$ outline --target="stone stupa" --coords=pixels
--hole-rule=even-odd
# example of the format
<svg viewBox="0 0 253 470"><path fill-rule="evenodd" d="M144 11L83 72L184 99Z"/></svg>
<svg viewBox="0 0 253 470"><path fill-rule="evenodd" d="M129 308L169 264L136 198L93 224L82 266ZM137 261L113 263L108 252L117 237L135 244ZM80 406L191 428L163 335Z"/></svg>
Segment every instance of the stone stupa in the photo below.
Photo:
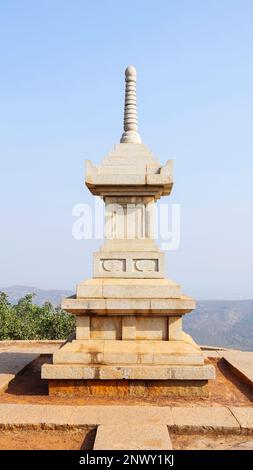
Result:
<svg viewBox="0 0 253 470"><path fill-rule="evenodd" d="M154 205L159 198L170 194L173 184L171 159L163 167L142 142L138 132L136 94L136 69L132 66L128 66L125 73L126 84L124 122L124 132L119 143L108 153L99 166L94 166L90 160L86 162L86 185L92 194L103 198L105 205L106 239L99 252L93 255L93 278L77 284L76 296L63 299L62 308L76 316L76 338L65 344L53 354L53 362L42 366L42 378L48 379L49 393L72 393L123 396L131 395L148 396L153 394L191 396L207 395L208 379L215 379L214 367L205 361L201 350L191 337L182 331L182 316L195 309L195 301L182 293L178 283L166 278L165 271L165 254L154 244L153 227L153 215Z"/></svg>

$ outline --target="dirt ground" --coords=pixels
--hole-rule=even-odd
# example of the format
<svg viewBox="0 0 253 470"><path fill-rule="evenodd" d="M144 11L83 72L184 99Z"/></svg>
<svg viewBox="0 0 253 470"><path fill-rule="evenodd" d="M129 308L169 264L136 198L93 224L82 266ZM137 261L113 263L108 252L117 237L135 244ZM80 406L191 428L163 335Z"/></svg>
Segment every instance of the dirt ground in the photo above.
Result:
<svg viewBox="0 0 253 470"><path fill-rule="evenodd" d="M0 430L0 450L91 450L93 447L95 436L95 430L87 433L83 430L78 429L74 430L73 429L63 430L26 430Z"/></svg>
<svg viewBox="0 0 253 470"><path fill-rule="evenodd" d="M253 450L253 436L231 435L204 435L196 434L190 435L174 434L170 433L172 444L174 450Z"/></svg>
<svg viewBox="0 0 253 470"><path fill-rule="evenodd" d="M40 378L42 364L50 361L51 355L42 355L24 368L10 383L7 390L4 392L0 393L0 403L21 403L71 405L96 405L100 404L113 405L111 404L120 405L125 404L148 405L152 404L162 406L224 406L228 405L233 406L253 406L253 390L248 385L243 383L238 377L234 375L227 364L221 359L212 359L211 361L215 366L217 375L216 380L210 380L209 385L209 398L165 398L127 398L117 399L108 397L72 397L68 396L64 397L48 396L47 381Z"/></svg>

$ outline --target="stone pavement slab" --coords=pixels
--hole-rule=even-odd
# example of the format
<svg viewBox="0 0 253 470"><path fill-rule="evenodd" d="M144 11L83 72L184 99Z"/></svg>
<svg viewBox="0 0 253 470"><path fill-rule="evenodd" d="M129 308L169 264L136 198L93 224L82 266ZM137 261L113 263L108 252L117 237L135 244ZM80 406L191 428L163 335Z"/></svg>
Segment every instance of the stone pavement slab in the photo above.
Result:
<svg viewBox="0 0 253 470"><path fill-rule="evenodd" d="M231 407L231 409L224 407L167 407L151 406L147 405L143 406L114 406L92 405L79 406L69 405L42 405L20 404L0 404L0 426L13 425L21 426L30 425L40 426L44 424L50 426L58 425L67 426L80 426L115 425L125 423L146 424L153 426L160 426L165 425L175 430L186 431L211 431L232 432L236 433L243 429L253 430L253 407Z"/></svg>
<svg viewBox="0 0 253 470"><path fill-rule="evenodd" d="M222 352L222 356L229 365L243 377L247 382L253 386L253 352L248 352L233 350L229 350Z"/></svg>
<svg viewBox="0 0 253 470"><path fill-rule="evenodd" d="M230 409L233 414L237 420L240 426L243 430L253 430L253 407L230 407Z"/></svg>
<svg viewBox="0 0 253 470"><path fill-rule="evenodd" d="M176 429L178 429L187 431L191 430L192 431L208 431L235 432L240 430L240 427L237 421L229 409L225 407L172 407L172 420Z"/></svg>
<svg viewBox="0 0 253 470"><path fill-rule="evenodd" d="M53 425L73 425L71 426L86 425L111 424L115 423L137 421L140 423L148 423L154 425L158 424L172 425L171 411L170 407L136 406L105 406L101 405L97 406L49 405L13 404L0 404L0 425L24 425L31 424L38 425L42 424Z"/></svg>
<svg viewBox="0 0 253 470"><path fill-rule="evenodd" d="M94 450L167 450L172 449L172 446L167 426L163 425L139 424L132 424L128 421L123 423L101 425L98 427L94 445Z"/></svg>
<svg viewBox="0 0 253 470"><path fill-rule="evenodd" d="M16 352L12 352L6 351L8 352L0 352L0 391L4 391L7 387L9 383L15 376L19 372L27 365L32 361L40 355L38 353Z"/></svg>
<svg viewBox="0 0 253 470"><path fill-rule="evenodd" d="M171 426L172 424L172 416L170 407L146 406L105 406L101 405L99 406L76 406L74 413L71 418L71 422L82 424L103 424L126 423L132 422L145 423L145 422L154 425L158 424L161 425L163 424Z"/></svg>
<svg viewBox="0 0 253 470"><path fill-rule="evenodd" d="M24 404L20 405L14 404L0 404L0 426L4 427L4 425L26 427L24 426L32 425L40 427L41 425L45 424L49 426L52 425L57 425L68 426L71 420L71 416L73 413L75 407L71 406L60 406L56 407L51 405L34 405Z"/></svg>

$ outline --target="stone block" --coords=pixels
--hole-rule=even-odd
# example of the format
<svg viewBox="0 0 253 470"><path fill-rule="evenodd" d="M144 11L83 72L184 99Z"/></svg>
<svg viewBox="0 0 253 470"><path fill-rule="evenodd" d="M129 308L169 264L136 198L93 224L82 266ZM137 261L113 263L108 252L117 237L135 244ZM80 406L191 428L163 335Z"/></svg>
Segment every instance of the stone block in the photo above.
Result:
<svg viewBox="0 0 253 470"><path fill-rule="evenodd" d="M78 315L76 317L76 339L90 339L90 316Z"/></svg>
<svg viewBox="0 0 253 470"><path fill-rule="evenodd" d="M136 317L132 315L133 316L123 316L122 319L122 340L135 340L136 338Z"/></svg>
<svg viewBox="0 0 253 470"><path fill-rule="evenodd" d="M147 293L147 298L135 298L134 296L126 298L93 298L85 299L73 297L64 299L61 304L62 308L71 313L77 315L101 315L106 314L119 315L140 314L149 315L158 314L167 316L172 315L180 315L188 313L195 308L195 301L189 297L183 296L179 298L158 299L150 299L150 295ZM117 296L120 292L120 288L117 293ZM129 285L127 290L131 290ZM126 281L135 281L130 279ZM162 280L154 280L158 282ZM115 281L119 281L116 278Z"/></svg>
<svg viewBox="0 0 253 470"><path fill-rule="evenodd" d="M230 407L230 409L232 413L236 419L239 424L241 429L246 432L248 431L251 432L253 431L253 407Z"/></svg>
<svg viewBox="0 0 253 470"><path fill-rule="evenodd" d="M239 425L231 412L228 408L222 407L195 407L172 407L172 418L174 422L174 427L180 429L181 432L186 431L198 432L201 429L203 433L204 431L224 432L234 432L239 431Z"/></svg>
<svg viewBox="0 0 253 470"><path fill-rule="evenodd" d="M89 279L77 285L77 298L103 298L103 284L98 282L94 279Z"/></svg>
<svg viewBox="0 0 253 470"><path fill-rule="evenodd" d="M112 380L121 380L125 379L140 380L170 380L187 381L191 380L198 381L205 381L211 379L215 379L215 368L211 365L196 366L164 365L138 364L127 365L123 364L106 365L102 364L68 364L44 364L42 367L42 379L89 379Z"/></svg>
<svg viewBox="0 0 253 470"><path fill-rule="evenodd" d="M168 340L168 329L167 324L168 322L167 317L146 317L144 316L140 317L136 316L136 335L135 339L140 340Z"/></svg>
<svg viewBox="0 0 253 470"><path fill-rule="evenodd" d="M150 424L134 424L127 422L120 422L122 423L102 425L98 427L94 445L94 450L146 450L168 450L172 449L172 446L167 426L164 425L154 426Z"/></svg>
<svg viewBox="0 0 253 470"><path fill-rule="evenodd" d="M98 340L120 340L122 337L122 318L115 316L93 316L91 319L91 331L90 335L91 339Z"/></svg>
<svg viewBox="0 0 253 470"><path fill-rule="evenodd" d="M168 340L181 340L182 338L182 316L172 316L168 317Z"/></svg>
<svg viewBox="0 0 253 470"><path fill-rule="evenodd" d="M148 396L151 397L188 397L209 397L208 380L160 380L150 380L148 383Z"/></svg>

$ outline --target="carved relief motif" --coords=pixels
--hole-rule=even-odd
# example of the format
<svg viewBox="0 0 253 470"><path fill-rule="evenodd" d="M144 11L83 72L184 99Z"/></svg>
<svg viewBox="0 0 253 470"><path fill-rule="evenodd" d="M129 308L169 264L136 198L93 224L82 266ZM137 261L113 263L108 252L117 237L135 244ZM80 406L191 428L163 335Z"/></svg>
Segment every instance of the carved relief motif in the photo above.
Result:
<svg viewBox="0 0 253 470"><path fill-rule="evenodd" d="M134 264L134 269L135 271L144 272L158 272L158 259L135 259L133 260Z"/></svg>
<svg viewBox="0 0 253 470"><path fill-rule="evenodd" d="M101 267L103 271L110 272L125 272L126 270L126 260L124 259L101 259Z"/></svg>

